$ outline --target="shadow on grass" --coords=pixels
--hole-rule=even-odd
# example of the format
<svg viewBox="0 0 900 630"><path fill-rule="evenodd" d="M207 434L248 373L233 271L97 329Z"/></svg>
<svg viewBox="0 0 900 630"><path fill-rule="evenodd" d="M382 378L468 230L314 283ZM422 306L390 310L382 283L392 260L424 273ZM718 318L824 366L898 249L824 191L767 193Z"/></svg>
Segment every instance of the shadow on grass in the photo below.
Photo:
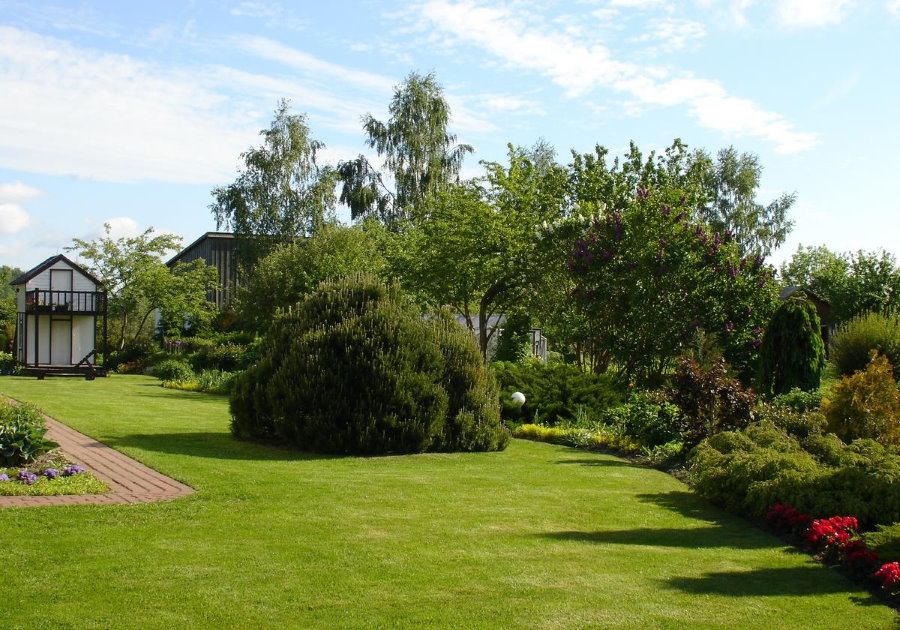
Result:
<svg viewBox="0 0 900 630"><path fill-rule="evenodd" d="M761 536L759 532L752 530L744 531L728 527L711 526L695 528L640 528L628 530L619 530L588 532L578 531L564 531L541 534L543 538L605 544L642 545L646 546L691 548L717 548L756 549L777 548L783 546L774 538Z"/></svg>
<svg viewBox="0 0 900 630"><path fill-rule="evenodd" d="M219 432L194 432L190 433L170 433L134 434L104 439L105 443L114 448L123 447L170 454L217 459L256 461L280 461L333 459L338 456L322 455L288 450L266 445L239 441L233 438L229 433Z"/></svg>
<svg viewBox="0 0 900 630"><path fill-rule="evenodd" d="M612 467L622 467L641 468L645 469L648 467L626 461L614 459L607 459L599 456L595 459L573 459L553 460L557 464L577 464L587 466Z"/></svg>
<svg viewBox="0 0 900 630"><path fill-rule="evenodd" d="M808 566L758 569L747 571L713 572L705 574L701 577L684 577L672 578L664 582L665 587L697 595L722 595L734 597L796 596L801 597L810 597L838 593L850 593L857 590L848 580L819 566ZM876 604L880 602L873 596L856 596L851 599L859 605Z"/></svg>
<svg viewBox="0 0 900 630"><path fill-rule="evenodd" d="M686 490L674 490L672 491L649 494L638 494L635 498L641 502L648 503L661 507L689 518L711 521L716 521L726 517L730 520L736 517L713 505L708 500L693 492Z"/></svg>

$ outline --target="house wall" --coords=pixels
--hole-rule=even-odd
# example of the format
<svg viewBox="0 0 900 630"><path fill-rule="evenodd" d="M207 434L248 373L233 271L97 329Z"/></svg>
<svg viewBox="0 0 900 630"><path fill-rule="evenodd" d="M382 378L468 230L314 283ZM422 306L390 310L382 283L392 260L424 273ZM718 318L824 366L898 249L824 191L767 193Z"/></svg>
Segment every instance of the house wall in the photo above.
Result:
<svg viewBox="0 0 900 630"><path fill-rule="evenodd" d="M226 307L232 300L239 283L236 264L235 249L236 240L232 237L212 236L207 236L186 249L170 262L168 266L173 267L179 262L188 263L201 258L208 266L213 266L217 269L219 281L219 287L207 295L207 299L215 303L218 308Z"/></svg>
<svg viewBox="0 0 900 630"><path fill-rule="evenodd" d="M28 281L26 285L26 291L37 289L46 290L50 289L50 269L65 270L71 270L73 273L73 291L97 291L96 284L77 270L68 265L65 261L60 260Z"/></svg>
<svg viewBox="0 0 900 630"><path fill-rule="evenodd" d="M27 315L27 340L26 353L27 357L26 362L29 364L35 364L35 327L37 324L38 346L37 363L48 364L50 361L50 320L49 316L43 316ZM35 322L37 317L39 317L39 321Z"/></svg>
<svg viewBox="0 0 900 630"><path fill-rule="evenodd" d="M73 363L77 363L95 347L94 343L95 339L95 316L72 316L72 332L73 336L72 347L72 359ZM96 356L92 356L89 360L89 363L94 364Z"/></svg>

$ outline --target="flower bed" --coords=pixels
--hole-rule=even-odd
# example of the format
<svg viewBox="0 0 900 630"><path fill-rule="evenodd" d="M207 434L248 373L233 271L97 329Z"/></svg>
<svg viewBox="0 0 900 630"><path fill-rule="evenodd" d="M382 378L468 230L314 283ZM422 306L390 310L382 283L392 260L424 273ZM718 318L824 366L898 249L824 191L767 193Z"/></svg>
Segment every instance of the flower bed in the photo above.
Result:
<svg viewBox="0 0 900 630"><path fill-rule="evenodd" d="M44 458L26 468L0 468L0 496L49 496L105 493L109 491L108 486L82 467L71 463L56 454L55 456Z"/></svg>

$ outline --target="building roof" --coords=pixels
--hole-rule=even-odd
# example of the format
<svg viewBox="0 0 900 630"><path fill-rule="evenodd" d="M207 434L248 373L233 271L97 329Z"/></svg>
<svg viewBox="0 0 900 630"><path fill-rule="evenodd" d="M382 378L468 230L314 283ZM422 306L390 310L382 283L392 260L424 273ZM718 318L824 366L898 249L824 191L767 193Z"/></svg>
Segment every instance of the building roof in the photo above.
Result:
<svg viewBox="0 0 900 630"><path fill-rule="evenodd" d="M171 267L182 257L189 251L207 239L234 239L236 234L229 232L207 232L199 237L193 242L184 248L168 261L166 263L167 266Z"/></svg>
<svg viewBox="0 0 900 630"><path fill-rule="evenodd" d="M61 254L50 257L11 281L10 285L15 286L25 284L30 280L60 261L64 262L99 286L103 283L79 265Z"/></svg>
<svg viewBox="0 0 900 630"><path fill-rule="evenodd" d="M808 288L801 286L789 286L782 289L779 293L779 298L783 300L790 298L799 292L806 294L809 297L819 301L827 305L830 305L829 301L818 295Z"/></svg>

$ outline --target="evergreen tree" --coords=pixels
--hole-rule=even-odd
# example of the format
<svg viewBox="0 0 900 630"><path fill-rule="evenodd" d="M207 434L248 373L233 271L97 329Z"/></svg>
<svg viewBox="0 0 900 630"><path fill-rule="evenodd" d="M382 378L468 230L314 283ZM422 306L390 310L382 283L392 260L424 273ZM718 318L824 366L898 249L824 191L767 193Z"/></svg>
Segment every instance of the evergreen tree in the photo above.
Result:
<svg viewBox="0 0 900 630"><path fill-rule="evenodd" d="M760 391L766 395L777 395L789 392L794 387L808 392L818 388L825 363L825 348L820 332L820 321L814 306L806 299L790 299L784 301L776 310L764 335L760 353L760 369L759 373Z"/></svg>

